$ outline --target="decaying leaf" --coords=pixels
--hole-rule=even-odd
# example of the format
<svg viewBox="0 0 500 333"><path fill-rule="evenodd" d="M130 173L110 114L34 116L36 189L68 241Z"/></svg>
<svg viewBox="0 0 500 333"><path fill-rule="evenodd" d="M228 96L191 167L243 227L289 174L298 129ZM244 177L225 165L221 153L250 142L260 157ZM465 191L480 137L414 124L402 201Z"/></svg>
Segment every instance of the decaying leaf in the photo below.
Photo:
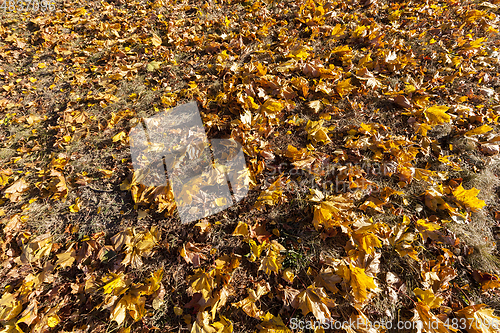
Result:
<svg viewBox="0 0 500 333"><path fill-rule="evenodd" d="M299 293L296 297L293 304L295 308L301 309L304 316L311 311L317 320L324 321L331 318L331 313L329 309L335 307L334 301L330 299L323 289L314 285L311 285Z"/></svg>
<svg viewBox="0 0 500 333"><path fill-rule="evenodd" d="M243 310L247 315L258 319L265 314L259 309L255 303L264 295L265 295L271 290L270 285L266 282L262 282L258 284L255 290L250 288L249 287L248 292L249 296L242 300L236 303L233 303L232 305Z"/></svg>

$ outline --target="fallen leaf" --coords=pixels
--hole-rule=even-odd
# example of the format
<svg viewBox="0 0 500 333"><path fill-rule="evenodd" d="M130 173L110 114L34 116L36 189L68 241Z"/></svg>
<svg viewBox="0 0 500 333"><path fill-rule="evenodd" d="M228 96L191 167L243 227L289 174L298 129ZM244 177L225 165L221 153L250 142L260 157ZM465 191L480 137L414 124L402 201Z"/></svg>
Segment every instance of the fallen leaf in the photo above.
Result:
<svg viewBox="0 0 500 333"><path fill-rule="evenodd" d="M294 307L301 309L304 316L311 312L312 312L316 319L323 322L331 318L331 313L329 309L335 307L334 301L330 299L323 289L324 288L319 288L314 285L311 285L297 295L294 301Z"/></svg>
<svg viewBox="0 0 500 333"><path fill-rule="evenodd" d="M486 205L485 201L478 199L477 196L481 190L474 188L469 190L465 190L461 184L452 192L456 200L463 206L473 212L479 211Z"/></svg>

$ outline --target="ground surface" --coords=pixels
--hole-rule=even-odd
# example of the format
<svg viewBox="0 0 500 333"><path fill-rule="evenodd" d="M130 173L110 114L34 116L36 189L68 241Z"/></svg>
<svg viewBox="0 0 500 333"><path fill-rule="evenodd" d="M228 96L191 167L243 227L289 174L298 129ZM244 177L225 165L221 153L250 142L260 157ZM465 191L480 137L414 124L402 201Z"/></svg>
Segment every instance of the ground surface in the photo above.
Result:
<svg viewBox="0 0 500 333"><path fill-rule="evenodd" d="M384 332L374 323L420 321L425 332L447 332L453 328L471 332L495 332L498 319L491 310L500 309L500 264L496 239L500 219L499 182L499 1L245 1L118 1L57 1L51 11L34 13L8 3L0 22L0 157L1 275L0 323L4 332L286 332L311 320L342 321L366 319L365 325L344 326L346 332ZM236 205L210 217L185 225L179 221L170 187L145 187L132 167L128 132L143 119L192 100L197 102L209 138L233 138L242 144L252 181L249 195Z"/></svg>

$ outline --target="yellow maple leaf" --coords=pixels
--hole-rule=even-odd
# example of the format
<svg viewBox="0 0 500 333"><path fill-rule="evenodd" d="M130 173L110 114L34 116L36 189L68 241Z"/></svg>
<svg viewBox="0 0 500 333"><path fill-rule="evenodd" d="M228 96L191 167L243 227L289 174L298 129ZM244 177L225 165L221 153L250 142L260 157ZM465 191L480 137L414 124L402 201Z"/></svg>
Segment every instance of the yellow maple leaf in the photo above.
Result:
<svg viewBox="0 0 500 333"><path fill-rule="evenodd" d="M332 196L327 197L326 200L320 202L319 204L315 205L313 221L313 224L317 230L323 225L326 229L331 228L335 226L344 226L351 222L349 216L349 212L353 209L354 205L352 200L341 194L340 195Z"/></svg>
<svg viewBox="0 0 500 333"><path fill-rule="evenodd" d="M231 321L225 317L223 315L219 314L220 321L216 322L215 321L212 325L217 331L217 333L232 333L233 331L233 325Z"/></svg>
<svg viewBox="0 0 500 333"><path fill-rule="evenodd" d="M194 292L200 292L206 300L208 299L211 293L215 286L215 282L213 277L209 271L208 273L204 270L200 268L195 270L195 274L189 277L190 284Z"/></svg>
<svg viewBox="0 0 500 333"><path fill-rule="evenodd" d="M272 271L273 272L277 274L278 274L279 270L284 259L279 253L275 251L269 250L268 253L262 260L258 270L263 270L266 274L270 275Z"/></svg>
<svg viewBox="0 0 500 333"><path fill-rule="evenodd" d="M21 302L16 300L15 296L9 292L3 294L2 298L0 300L0 319L2 322L6 322L16 317L21 312L23 307Z"/></svg>
<svg viewBox="0 0 500 333"><path fill-rule="evenodd" d="M102 292L105 294L115 293L113 294L118 295L125 291L128 285L127 281L125 281L124 277L125 277L124 273L114 274L115 273L110 273L102 280L106 283L103 287L104 291Z"/></svg>
<svg viewBox="0 0 500 333"><path fill-rule="evenodd" d="M444 300L442 297L435 296L433 291L432 290L432 289L425 290L425 291L419 288L415 288L414 291L415 295L418 297L419 301L425 304L431 309L437 308L441 306L441 305Z"/></svg>
<svg viewBox="0 0 500 333"><path fill-rule="evenodd" d="M448 122L451 120L451 116L446 113L446 111L450 108L446 106L434 106L427 108L424 113L430 125L440 125Z"/></svg>
<svg viewBox="0 0 500 333"><path fill-rule="evenodd" d="M161 287L161 281L163 277L163 272L164 274L163 268L159 268L158 270L152 273L150 278L146 279L146 284L145 288L141 288L139 292L142 295L151 295Z"/></svg>
<svg viewBox="0 0 500 333"><path fill-rule="evenodd" d="M340 46L334 47L331 51L330 55L337 54L342 54L342 55L347 53L351 53L352 50L349 45L342 45Z"/></svg>
<svg viewBox="0 0 500 333"><path fill-rule="evenodd" d="M353 233L352 236L353 238L358 244L361 249L368 254L375 252L375 248L380 246L381 248L382 244L378 237L372 233Z"/></svg>
<svg viewBox="0 0 500 333"><path fill-rule="evenodd" d="M219 314L220 320L219 322L210 323L211 319L212 319L208 311L199 311L196 317L196 321L192 325L191 333L233 333L233 327L232 322L223 316Z"/></svg>
<svg viewBox="0 0 500 333"><path fill-rule="evenodd" d="M280 202L285 199L282 189L283 178L281 174L265 191L261 192L254 205L258 210L262 210L266 205L274 205Z"/></svg>
<svg viewBox="0 0 500 333"><path fill-rule="evenodd" d="M248 259L248 260L253 262L254 261L259 258L260 258L262 251L270 245L266 242L262 243L263 244L258 244L253 240L249 240L250 252L250 256Z"/></svg>
<svg viewBox="0 0 500 333"><path fill-rule="evenodd" d="M481 190L474 188L467 190L462 187L461 183L459 187L458 187L452 192L456 199L460 204L468 209L473 212L475 212L481 209L486 205L485 201L478 199L477 196Z"/></svg>
<svg viewBox="0 0 500 333"><path fill-rule="evenodd" d="M375 291L379 291L377 286L373 277L369 276L365 273L365 269L349 264L349 267L343 265L338 268L337 274L343 278L352 288L352 292L354 297L358 302L363 303L368 299L369 289Z"/></svg>
<svg viewBox="0 0 500 333"><path fill-rule="evenodd" d="M286 281L290 283L293 283L294 277L295 279L295 274L293 272L291 268L286 268L286 269L282 271L282 278Z"/></svg>
<svg viewBox="0 0 500 333"><path fill-rule="evenodd" d="M337 84L336 89L337 93L342 97L349 94L352 91L356 89L356 86L353 86L351 83L351 78L349 78L347 79L342 81Z"/></svg>
<svg viewBox="0 0 500 333"><path fill-rule="evenodd" d="M248 224L244 223L246 222L239 221L238 224L232 234L234 236L242 236L246 238L249 237L249 229Z"/></svg>
<svg viewBox="0 0 500 333"><path fill-rule="evenodd" d="M58 315L56 314L52 314L54 315L49 316L47 320L47 325L52 328L58 325L60 322L61 321Z"/></svg>
<svg viewBox="0 0 500 333"><path fill-rule="evenodd" d="M256 327L260 330L259 333L291 333L291 332L285 324L279 315L277 316L276 317L269 312L268 311L265 315L260 318L263 321Z"/></svg>
<svg viewBox="0 0 500 333"><path fill-rule="evenodd" d="M75 204L71 205L69 208L70 212L75 212L73 213L79 212L79 211L81 207L80 202L80 198L76 198L75 200Z"/></svg>
<svg viewBox="0 0 500 333"><path fill-rule="evenodd" d="M493 130L493 128L486 124L471 130L467 131L464 135L466 136L470 136L483 134Z"/></svg>
<svg viewBox="0 0 500 333"><path fill-rule="evenodd" d="M125 132L123 131L120 132L114 136L113 135L112 141L114 142L121 141L127 136Z"/></svg>
<svg viewBox="0 0 500 333"><path fill-rule="evenodd" d="M111 312L111 320L115 321L120 325L124 322L127 312L136 322L146 315L145 306L145 298L138 295L136 296L130 294L126 294L117 302L115 306Z"/></svg>
<svg viewBox="0 0 500 333"><path fill-rule="evenodd" d="M309 57L310 53L309 54L310 48L303 46L297 46L292 49L289 54L289 57L298 58L304 60L305 60Z"/></svg>
<svg viewBox="0 0 500 333"><path fill-rule="evenodd" d="M313 121L309 120L307 124L305 129L308 134L308 139L312 141L314 145L320 142L321 142L325 144L332 142L328 135L328 128L326 128L322 126L324 121L321 119L318 121Z"/></svg>
<svg viewBox="0 0 500 333"><path fill-rule="evenodd" d="M284 108L284 104L280 101L269 98L261 106L260 111L264 113L267 117L274 118Z"/></svg>

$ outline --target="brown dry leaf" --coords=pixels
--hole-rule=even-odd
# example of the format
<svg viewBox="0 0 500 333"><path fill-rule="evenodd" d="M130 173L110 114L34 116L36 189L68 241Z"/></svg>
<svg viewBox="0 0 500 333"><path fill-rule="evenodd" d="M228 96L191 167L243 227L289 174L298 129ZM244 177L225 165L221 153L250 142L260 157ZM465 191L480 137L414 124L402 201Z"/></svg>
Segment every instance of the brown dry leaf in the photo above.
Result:
<svg viewBox="0 0 500 333"><path fill-rule="evenodd" d="M21 228L23 224L21 218L20 214L16 214L10 218L4 228L3 231L6 235L14 234L18 232ZM2 220L3 221L6 219Z"/></svg>
<svg viewBox="0 0 500 333"><path fill-rule="evenodd" d="M247 290L249 295L249 296L242 300L236 303L232 303L232 305L243 310L248 316L253 317L258 319L265 314L259 309L255 303L264 295L270 292L271 289L269 283L265 282L266 281L261 281L257 286L255 290L250 288Z"/></svg>
<svg viewBox="0 0 500 333"><path fill-rule="evenodd" d="M21 248L22 252L21 256L14 260L24 263L33 262L40 259L45 256L48 256L52 250L54 244L52 242L52 237L48 232L47 234L43 234L36 237L23 244Z"/></svg>
<svg viewBox="0 0 500 333"><path fill-rule="evenodd" d="M338 291L338 287L337 289L336 284L341 282L342 278L334 273L334 271L332 268L328 267L329 268L323 268L315 278L314 282L316 285L321 286L333 293L337 293Z"/></svg>
<svg viewBox="0 0 500 333"><path fill-rule="evenodd" d="M124 245L129 244L130 244L134 236L133 231L133 229L129 227L111 237L111 241L113 244L115 251L120 251Z"/></svg>
<svg viewBox="0 0 500 333"><path fill-rule="evenodd" d="M26 191L29 187L24 178L23 176L22 178L20 178L10 186L6 189L4 191L5 197L9 198L11 202L19 202L21 197L22 193Z"/></svg>
<svg viewBox="0 0 500 333"><path fill-rule="evenodd" d="M156 47L160 46L162 44L162 40L158 35L154 34L153 33L153 37L151 39L152 44Z"/></svg>
<svg viewBox="0 0 500 333"><path fill-rule="evenodd" d="M422 262L421 267L422 285L426 288L432 288L434 292L445 290L449 288L449 282L454 279L457 275L457 271L446 262L432 260L427 262Z"/></svg>
<svg viewBox="0 0 500 333"><path fill-rule="evenodd" d="M404 108L411 108L412 106L411 102L404 96L403 95L399 95L394 98L394 103L395 103L400 106ZM425 136L424 133L423 135Z"/></svg>
<svg viewBox="0 0 500 333"><path fill-rule="evenodd" d="M298 294L293 302L293 306L302 310L302 313L304 316L310 312L312 312L316 319L321 321L325 321L331 318L331 313L329 309L335 307L336 304L328 296L322 288L317 287L313 284Z"/></svg>
<svg viewBox="0 0 500 333"><path fill-rule="evenodd" d="M430 333L447 333L459 331L457 329L453 329L450 324L450 326L448 326L435 315L430 311L430 307L425 304L421 302L418 302L415 307L414 312L414 317L410 320L417 323L418 327L420 327L419 331L422 331Z"/></svg>
<svg viewBox="0 0 500 333"><path fill-rule="evenodd" d="M196 222L195 227L201 228L200 229L200 233L203 234L210 230L211 226L212 226L210 222L206 221L201 221L197 223Z"/></svg>
<svg viewBox="0 0 500 333"><path fill-rule="evenodd" d="M393 227L391 236L389 238L389 242L395 249L402 258L407 255L415 260L419 261L417 252L412 244L416 238L415 234L409 231L410 220L407 216L403 216L403 222L398 224L394 227Z"/></svg>
<svg viewBox="0 0 500 333"><path fill-rule="evenodd" d="M191 263L196 268L200 266L200 259L204 259L205 260L207 259L205 255L201 252L202 248L198 245L194 244L190 242L185 243L187 244L183 244L183 246L180 252L180 255L184 258L187 263Z"/></svg>
<svg viewBox="0 0 500 333"><path fill-rule="evenodd" d="M352 314L349 319L351 323L356 323L353 325L349 325L349 322L346 323L343 328L349 333L381 333L386 331L378 327L380 324L376 325L372 324L368 317L361 311L359 307L356 307L358 314Z"/></svg>
<svg viewBox="0 0 500 333"><path fill-rule="evenodd" d="M309 85L308 80L302 77L295 77L290 80L290 81L294 88L302 92L302 94L304 98L307 98L309 90Z"/></svg>

